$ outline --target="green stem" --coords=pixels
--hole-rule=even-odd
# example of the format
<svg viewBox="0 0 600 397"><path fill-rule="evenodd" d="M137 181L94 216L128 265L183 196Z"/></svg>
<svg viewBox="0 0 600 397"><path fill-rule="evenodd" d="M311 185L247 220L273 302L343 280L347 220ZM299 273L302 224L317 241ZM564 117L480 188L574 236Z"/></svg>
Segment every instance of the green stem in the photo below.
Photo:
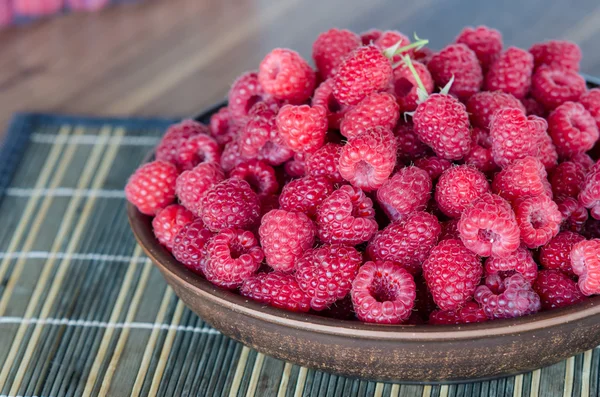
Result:
<svg viewBox="0 0 600 397"><path fill-rule="evenodd" d="M420 90L421 90L425 93L427 93L427 91L419 75L413 65L410 56L406 55L401 57L403 58L402 59L409 69L415 78L415 79Z"/></svg>

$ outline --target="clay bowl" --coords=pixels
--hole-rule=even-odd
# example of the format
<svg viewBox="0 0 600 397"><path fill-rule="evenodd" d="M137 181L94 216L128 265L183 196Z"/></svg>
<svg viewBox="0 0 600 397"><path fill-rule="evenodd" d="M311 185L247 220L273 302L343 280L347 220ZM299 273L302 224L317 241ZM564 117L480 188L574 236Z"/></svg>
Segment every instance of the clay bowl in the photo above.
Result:
<svg viewBox="0 0 600 397"><path fill-rule="evenodd" d="M424 383L474 381L517 374L552 364L600 344L600 295L578 305L515 319L459 326L397 325L378 325L332 319L310 314L293 313L259 304L232 292L220 289L182 266L155 239L151 226L151 218L140 213L128 203L128 217L136 239L161 272L170 286L189 308L222 333L265 354L300 365L348 376L374 380ZM204 122L221 104L198 117Z"/></svg>

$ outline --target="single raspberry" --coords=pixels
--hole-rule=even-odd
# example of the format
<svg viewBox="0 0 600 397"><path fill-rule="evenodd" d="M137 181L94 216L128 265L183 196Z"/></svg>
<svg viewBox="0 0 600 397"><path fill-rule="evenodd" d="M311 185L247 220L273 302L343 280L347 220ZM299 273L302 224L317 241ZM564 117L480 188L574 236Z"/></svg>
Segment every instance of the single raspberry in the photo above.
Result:
<svg viewBox="0 0 600 397"><path fill-rule="evenodd" d="M448 216L454 218L459 217L466 207L483 194L491 192L490 186L485 175L473 167L466 165L462 165L450 168L441 175L435 189L435 199L441 211Z"/></svg>
<svg viewBox="0 0 600 397"><path fill-rule="evenodd" d="M416 298L416 287L413 277L404 269L388 261L366 262L360 269L352 285L351 294L355 312L359 320L366 322L389 324L401 323L409 318Z"/></svg>
<svg viewBox="0 0 600 397"><path fill-rule="evenodd" d="M553 141L559 156L563 158L569 158L577 154L583 153L591 149L599 138L599 131L595 120L585 108L582 104L571 102L565 102L554 110L548 118L548 125L549 133Z"/></svg>
<svg viewBox="0 0 600 397"><path fill-rule="evenodd" d="M519 199L514 203L515 216L521 232L521 241L529 248L536 248L544 245L554 237L559 231L562 220L562 216L556 204L551 198L546 195L539 195L541 196L530 197Z"/></svg>
<svg viewBox="0 0 600 397"><path fill-rule="evenodd" d="M240 153L242 157L249 159L257 157L260 151L267 143L278 135L276 120L277 111L275 111L262 101L253 106L248 115L248 123L239 131L239 143Z"/></svg>
<svg viewBox="0 0 600 397"><path fill-rule="evenodd" d="M462 43L471 49L476 55L483 70L486 71L489 67L499 56L503 47L503 41L501 33L497 30L486 26L479 26L475 28L471 27L465 27L458 36L455 41L457 43Z"/></svg>
<svg viewBox="0 0 600 397"><path fill-rule="evenodd" d="M374 261L391 261L395 264L404 268L414 275L421 272L421 265L437 242L441 231L441 227L436 217L426 212L418 211L411 214L404 220L397 221L389 225L384 229L375 234L369 243L366 251L370 259Z"/></svg>
<svg viewBox="0 0 600 397"><path fill-rule="evenodd" d="M225 172L228 172L246 160L241 156L240 149L239 140L235 139L227 144L226 143L222 151L220 164L222 168Z"/></svg>
<svg viewBox="0 0 600 397"><path fill-rule="evenodd" d="M485 264L485 277L496 274L499 275L501 280L502 280L516 273L520 273L527 282L533 283L538 274L538 269L537 264L534 260L530 251L526 248L520 247L518 250L504 258L494 257L493 256L486 259Z"/></svg>
<svg viewBox="0 0 600 397"><path fill-rule="evenodd" d="M243 126L247 121L249 111L255 104L264 100L267 96L258 80L258 74L252 70L239 76L233 84L228 94L228 106L231 118L231 122L239 126Z"/></svg>
<svg viewBox="0 0 600 397"><path fill-rule="evenodd" d="M278 166L293 158L294 154L292 150L281 143L277 143L274 141L267 141L261 148L258 153L257 159L263 161L269 165L274 166Z"/></svg>
<svg viewBox="0 0 600 397"><path fill-rule="evenodd" d="M457 97L462 101L466 100L472 95L480 91L483 81L483 73L476 54L470 48L463 44L450 44L434 55L426 65L437 86L444 87L453 78L454 80L450 89L449 93Z"/></svg>
<svg viewBox="0 0 600 397"><path fill-rule="evenodd" d="M303 153L296 153L292 159L284 163L284 170L286 175L291 178L300 178L306 176L306 165L305 160L297 158L297 155Z"/></svg>
<svg viewBox="0 0 600 397"><path fill-rule="evenodd" d="M543 105L531 97L526 97L520 99L522 103L526 110L526 115L534 115L545 118L547 117L547 112Z"/></svg>
<svg viewBox="0 0 600 397"><path fill-rule="evenodd" d="M587 296L600 293L600 239L594 239L579 242L574 245L570 255L572 268L573 272L579 277L578 284L580 291Z"/></svg>
<svg viewBox="0 0 600 397"><path fill-rule="evenodd" d="M391 220L395 221L403 219L409 214L415 211L420 211L425 209L432 189L432 182L427 172L417 167L412 166L401 169L382 185L377 192L377 199L382 208Z"/></svg>
<svg viewBox="0 0 600 397"><path fill-rule="evenodd" d="M161 244L167 247L168 249L172 249L174 235L182 228L194 220L194 215L182 206L177 204L172 204L160 210L152 221L152 225L155 236Z"/></svg>
<svg viewBox="0 0 600 397"><path fill-rule="evenodd" d="M347 112L341 123L340 127L342 135L349 139L353 138L376 126L380 126L388 130L392 130L396 124L399 117L399 109L394 96L388 93L373 93Z"/></svg>
<svg viewBox="0 0 600 397"><path fill-rule="evenodd" d="M589 209L592 217L596 219L600 219L600 160L589 171L586 175L579 194L578 197L579 202L585 207Z"/></svg>
<svg viewBox="0 0 600 397"><path fill-rule="evenodd" d="M456 310L450 311L437 310L431 313L428 323L434 325L458 325L463 324L484 322L488 320L483 309L475 302L469 301L462 307Z"/></svg>
<svg viewBox="0 0 600 397"><path fill-rule="evenodd" d="M408 163L413 161L427 154L431 150L427 145L420 141L414 130L414 126L412 122L405 123L400 121L396 127L394 134L396 137L398 159L403 162Z"/></svg>
<svg viewBox="0 0 600 397"><path fill-rule="evenodd" d="M466 104L467 111L469 115L471 123L474 127L478 127L484 129L489 130L492 118L495 112L498 110L506 108L512 108L519 109L525 114L525 108L519 100L510 94L499 91L490 92L485 91L483 92L479 92L470 97Z"/></svg>
<svg viewBox="0 0 600 397"><path fill-rule="evenodd" d="M493 293L488 286L484 285L479 286L475 293L475 299L481 306L484 310L488 318L492 319L511 318L518 317L535 313L541 309L540 297L533 291L530 283L519 274L515 274L503 280L503 292L500 294Z"/></svg>
<svg viewBox="0 0 600 397"><path fill-rule="evenodd" d="M178 174L177 168L172 164L168 162L159 160L144 164L138 168L130 177L125 188L125 193L127 200L137 208L142 213L148 215L153 215L170 204L175 200L175 184Z"/></svg>
<svg viewBox="0 0 600 397"><path fill-rule="evenodd" d="M472 139L470 151L464 158L465 163L478 169L482 172L487 173L496 170L497 166L493 159L491 145L492 145L489 132L481 128L474 128L472 131Z"/></svg>
<svg viewBox="0 0 600 397"><path fill-rule="evenodd" d="M566 102L573 101L577 101L587 90L585 79L575 71L563 69L554 69L549 66L543 65L536 70L532 77L532 81L531 92L532 96L546 108L550 110L554 109Z"/></svg>
<svg viewBox="0 0 600 397"><path fill-rule="evenodd" d="M581 302L585 300L585 296L579 290L576 282L563 273L557 270L541 270L533 286L534 291L540 296L542 310L546 310L569 306Z"/></svg>
<svg viewBox="0 0 600 397"><path fill-rule="evenodd" d="M579 101L592 116L595 119L597 127L600 129L600 88L595 88L588 91L582 95L579 99Z"/></svg>
<svg viewBox="0 0 600 397"><path fill-rule="evenodd" d="M569 231L563 231L558 234L545 245L541 247L539 260L541 265L546 269L555 270L559 270L570 276L574 276L570 260L570 254L574 245L586 239L579 234Z"/></svg>
<svg viewBox="0 0 600 397"><path fill-rule="evenodd" d="M261 61L259 68L258 79L265 92L280 100L285 100L295 103L302 103L311 96L314 90L316 77L314 71L306 61L295 51L289 49L275 48Z"/></svg>
<svg viewBox="0 0 600 397"><path fill-rule="evenodd" d="M369 30L361 33L360 36L363 45L368 45L372 44L381 36L383 32L381 30L377 29L371 29Z"/></svg>
<svg viewBox="0 0 600 397"><path fill-rule="evenodd" d="M444 172L452 167L452 163L445 159L440 158L436 156L429 156L414 160L415 166L424 170L428 173L433 182L438 180L438 179Z"/></svg>
<svg viewBox="0 0 600 397"><path fill-rule="evenodd" d="M551 195L551 187L547 179L547 173L543 165L540 160L534 157L525 157L525 158L517 160L503 169L502 171L495 175L492 185L493 192L510 201L520 198L543 195L544 194Z"/></svg>
<svg viewBox="0 0 600 397"><path fill-rule="evenodd" d="M453 219L440 223L442 230L439 237L439 241L450 239L460 239L460 235L458 229L458 219Z"/></svg>
<svg viewBox="0 0 600 397"><path fill-rule="evenodd" d="M414 75L405 63L402 63L394 69L393 84L393 93L395 94L400 113L411 112L417 108L418 96L417 92L418 84ZM416 61L412 62L414 68L425 88L427 94L431 94L434 89L434 84L433 79L426 65Z"/></svg>
<svg viewBox="0 0 600 397"><path fill-rule="evenodd" d="M215 113L211 116L210 121L210 134L220 145L224 145L229 142L233 140L237 134L237 129L233 128L230 112L228 107L222 107Z"/></svg>
<svg viewBox="0 0 600 397"><path fill-rule="evenodd" d="M362 254L355 249L347 246L334 244L335 245L325 245L318 248L306 250L295 263L295 277L300 287L311 299L311 306L313 310L320 311L327 308L337 301L344 298L350 291L354 280L362 263Z"/></svg>
<svg viewBox="0 0 600 397"><path fill-rule="evenodd" d="M564 68L576 71L579 71L579 66L582 56L581 50L578 45L569 41L551 40L546 42L534 44L528 51L533 55L536 69L542 65L547 65L553 67Z"/></svg>
<svg viewBox="0 0 600 397"><path fill-rule="evenodd" d="M499 57L490 65L484 81L484 89L488 91L495 91L499 90L510 94L519 99L524 98L530 90L531 84L531 79L534 66L533 56L527 51L514 47L510 47L499 55Z"/></svg>
<svg viewBox="0 0 600 397"><path fill-rule="evenodd" d="M558 197L560 196L577 197L580 191L585 178L586 173L582 166L576 163L570 161L566 161L555 167L551 173L549 178L554 196Z"/></svg>
<svg viewBox="0 0 600 397"><path fill-rule="evenodd" d="M338 71L334 77L333 93L336 99L341 103L347 105L356 105L364 98L375 92L384 90L388 88L392 80L393 76L392 66L389 59L384 56L379 48L373 45L368 45L357 48L338 66Z"/></svg>
<svg viewBox="0 0 600 397"><path fill-rule="evenodd" d="M325 107L319 106L311 107L307 105L296 106L290 105L286 105L282 107L277 115L276 121L279 134L285 144L291 149L298 152L306 152L311 153L323 146L328 127Z"/></svg>
<svg viewBox="0 0 600 397"><path fill-rule="evenodd" d="M221 151L219 145L215 139L204 133L200 133L193 136L182 142L177 151L176 162L180 169L185 170L189 170L193 168L197 165L204 162L211 163L209 162L219 163L220 161Z"/></svg>
<svg viewBox="0 0 600 397"><path fill-rule="evenodd" d="M343 181L338 169L339 165L339 160L341 153L342 145L331 143L327 143L307 158L305 165L307 174L313 176L324 176L334 183L339 183Z"/></svg>
<svg viewBox="0 0 600 397"><path fill-rule="evenodd" d="M538 152L536 156L542 163L547 170L551 170L557 165L558 161L558 154L555 146L547 132L544 131L541 135L540 141L538 142L539 148ZM539 125L544 125L544 123L539 123Z"/></svg>
<svg viewBox="0 0 600 397"><path fill-rule="evenodd" d="M438 157L444 158L450 160L458 160L462 158L469 152L471 141L468 115L465 106L457 100L449 95L437 94L432 94L425 101L420 103L417 108L413 117L414 130L420 140L430 146L434 151Z"/></svg>
<svg viewBox="0 0 600 397"><path fill-rule="evenodd" d="M560 196L554 199L560 212L561 212L563 221L562 226L562 230L569 230L577 232L582 232L587 221L588 221L589 215L588 210L575 198L564 196Z"/></svg>
<svg viewBox="0 0 600 397"><path fill-rule="evenodd" d="M196 273L204 275L206 266L206 246L208 241L213 237L213 233L207 229L201 219L197 219L181 228L173 237L172 252L173 256L180 262L188 268Z"/></svg>
<svg viewBox="0 0 600 397"><path fill-rule="evenodd" d="M190 170L185 171L177 177L176 184L176 193L181 204L196 216L201 216L202 209L200 205L201 199L205 192L213 186L225 179L224 174L220 167L214 163L202 163Z"/></svg>
<svg viewBox="0 0 600 397"><path fill-rule="evenodd" d="M378 225L374 218L375 212L372 205L372 201L359 188L355 188L351 186L344 185L327 197L317 209L317 225L318 235L321 241L327 243L337 243L351 245L356 245L369 240L378 229Z"/></svg>
<svg viewBox="0 0 600 397"><path fill-rule="evenodd" d="M293 275L279 272L272 272L270 273L261 273L251 276L244 281L240 289L240 294L255 301L286 310L296 312L308 312L310 309L310 298L300 288Z"/></svg>
<svg viewBox="0 0 600 397"><path fill-rule="evenodd" d="M383 127L374 127L351 139L342 147L339 162L339 171L341 176L353 185L367 191L376 190L386 181L394 169L396 162L396 145L391 132Z"/></svg>
<svg viewBox="0 0 600 397"><path fill-rule="evenodd" d="M440 242L433 250L423 264L423 275L437 305L443 310L456 310L462 307L473 298L473 294L482 277L483 269L479 258L465 247L460 240L451 239Z"/></svg>
<svg viewBox="0 0 600 397"><path fill-rule="evenodd" d="M334 75L337 67L349 53L361 45L361 39L356 33L343 29L336 29L334 28L320 34L314 42L312 48L312 56L320 75L324 80Z"/></svg>
<svg viewBox="0 0 600 397"><path fill-rule="evenodd" d="M486 257L491 256L506 257L518 249L520 242L520 231L513 211L509 203L499 196L487 193L473 201L471 205L464 210L459 221L458 226L460 237L466 247L478 255Z"/></svg>
<svg viewBox="0 0 600 397"><path fill-rule="evenodd" d="M253 226L256 222L260 214L260 205L258 197L251 187L246 181L236 178L232 178L223 181L215 185L202 196L200 203L202 210L201 216L204 222L209 229L216 232L226 228L245 228Z"/></svg>
<svg viewBox="0 0 600 397"><path fill-rule="evenodd" d="M328 197L333 193L334 189L332 184L325 176L308 176L303 178L292 180L283 187L279 200L280 205L283 210L301 212L306 214L312 218L316 213L318 206Z"/></svg>
<svg viewBox="0 0 600 397"><path fill-rule="evenodd" d="M402 33L394 30L387 30L382 32L374 41L374 45L378 47L383 50L392 46L400 42L399 47L405 46L411 43L410 39Z"/></svg>
<svg viewBox="0 0 600 397"><path fill-rule="evenodd" d="M274 169L270 166L259 160L252 160L238 165L229 173L229 177L242 179L249 183L252 188L259 196L270 195L277 193L279 190L279 184L276 177Z"/></svg>
<svg viewBox="0 0 600 397"><path fill-rule="evenodd" d="M155 149L155 156L157 160L169 162L175 165L178 165L178 148L189 138L195 135L209 132L206 126L193 120L184 120L179 123L170 126Z"/></svg>
<svg viewBox="0 0 600 397"><path fill-rule="evenodd" d="M333 78L329 78L319 85L315 90L311 103L313 107L320 105L326 109L328 124L330 129L340 129L340 124L346 112L352 107L339 103L333 94L333 88L334 82Z"/></svg>

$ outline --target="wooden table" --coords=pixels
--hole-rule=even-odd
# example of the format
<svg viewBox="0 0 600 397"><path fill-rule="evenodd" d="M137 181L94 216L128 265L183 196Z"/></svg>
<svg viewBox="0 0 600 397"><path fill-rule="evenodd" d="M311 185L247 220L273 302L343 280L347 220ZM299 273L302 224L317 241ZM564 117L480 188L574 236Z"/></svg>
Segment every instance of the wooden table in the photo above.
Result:
<svg viewBox="0 0 600 397"><path fill-rule="evenodd" d="M439 48L450 42L464 25L486 24L503 31L505 44L528 48L534 42L551 38L571 39L582 46L584 54L582 72L600 75L600 56L595 38L600 30L600 3L595 0L580 0L572 4L565 1L519 0L506 2L421 0L417 1L351 0L308 1L292 0L156 0L111 8L96 14L67 15L27 25L7 29L0 33L0 126L2 130L14 112L31 110L96 115L140 115L185 116L194 114L224 96L235 77L247 69L256 68L263 56L273 47L292 47L309 59L313 41L318 33L333 26L349 28L358 32L374 27L399 30L410 35L414 32L430 40L432 48Z"/></svg>

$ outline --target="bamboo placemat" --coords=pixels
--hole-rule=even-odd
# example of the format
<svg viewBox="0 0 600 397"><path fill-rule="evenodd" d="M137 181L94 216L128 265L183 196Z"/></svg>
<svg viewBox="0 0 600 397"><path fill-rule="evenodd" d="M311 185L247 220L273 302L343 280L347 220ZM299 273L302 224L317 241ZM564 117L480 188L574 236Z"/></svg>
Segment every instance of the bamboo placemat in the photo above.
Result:
<svg viewBox="0 0 600 397"><path fill-rule="evenodd" d="M99 119L30 114L15 116L0 152L0 367L0 396L201 396L531 396L597 396L598 392L600 352L594 349L553 366L519 376L478 383L435 386L418 386L361 381L306 369L268 357L242 346L211 328L180 302L136 244L127 222L123 189L127 178L157 141L170 120L134 119Z"/></svg>

